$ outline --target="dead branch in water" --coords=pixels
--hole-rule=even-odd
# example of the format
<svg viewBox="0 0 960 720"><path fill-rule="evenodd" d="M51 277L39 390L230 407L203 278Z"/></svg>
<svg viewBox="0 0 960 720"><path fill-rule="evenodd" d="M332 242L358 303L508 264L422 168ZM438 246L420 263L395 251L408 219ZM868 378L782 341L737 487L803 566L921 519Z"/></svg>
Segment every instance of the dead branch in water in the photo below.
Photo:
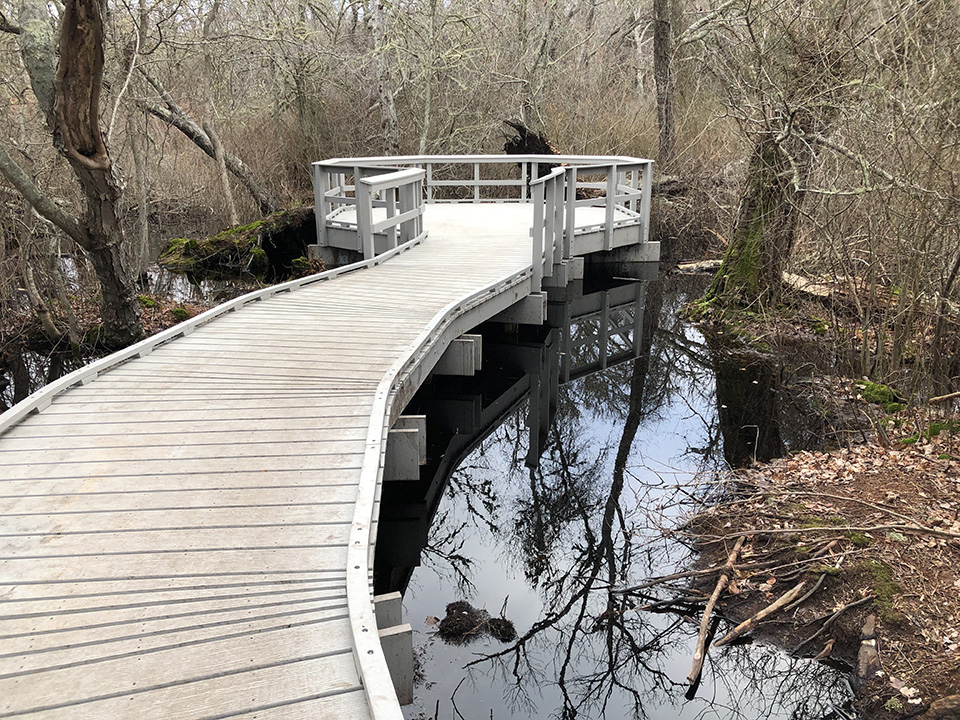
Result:
<svg viewBox="0 0 960 720"><path fill-rule="evenodd" d="M740 537L736 543L721 571L721 575L705 608L699 629L698 640L690 672L687 677L688 683L694 684L700 675L706 652L706 642L709 630L710 618L719 597L729 583L735 572L734 564L746 537Z"/></svg>

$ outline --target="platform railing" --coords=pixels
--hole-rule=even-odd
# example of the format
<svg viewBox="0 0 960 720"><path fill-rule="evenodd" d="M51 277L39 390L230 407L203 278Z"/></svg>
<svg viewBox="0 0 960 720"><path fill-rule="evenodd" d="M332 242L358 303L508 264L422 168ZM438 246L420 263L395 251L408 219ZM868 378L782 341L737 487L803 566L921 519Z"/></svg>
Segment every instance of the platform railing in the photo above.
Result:
<svg viewBox="0 0 960 720"><path fill-rule="evenodd" d="M357 225L365 261L375 257L374 235L385 232L388 250L396 248L399 240L402 244L423 235L423 183L426 172L416 169L406 169L361 179L356 186ZM386 212L386 219L374 220L374 207L383 207Z"/></svg>
<svg viewBox="0 0 960 720"><path fill-rule="evenodd" d="M387 207L388 219L413 212L411 191L419 202L418 233L422 233L422 203L534 203L535 218L532 230L535 257L543 257L534 287L539 290L539 280L551 275L553 265L571 256L574 238L578 233L603 232L603 250L612 250L616 229L635 225L641 228L640 243L648 240L653 161L621 156L508 155L436 156L392 156L361 158L344 158L314 163L314 187L319 245L327 247L329 229L356 231L365 259L372 256L376 235L387 231L387 249L396 245L395 226L387 221L373 222L371 208ZM603 222L590 225L576 225L577 208L598 207L604 208ZM404 209L400 209L398 197L405 193Z"/></svg>
<svg viewBox="0 0 960 720"><path fill-rule="evenodd" d="M533 197L532 255L533 274L532 279L532 288L536 291L540 290L543 277L551 277L555 265L570 257L570 248L565 231L566 207L572 207L573 203L566 203L565 196L568 189L567 181L568 174L564 167L558 167L545 176L532 181L529 186Z"/></svg>

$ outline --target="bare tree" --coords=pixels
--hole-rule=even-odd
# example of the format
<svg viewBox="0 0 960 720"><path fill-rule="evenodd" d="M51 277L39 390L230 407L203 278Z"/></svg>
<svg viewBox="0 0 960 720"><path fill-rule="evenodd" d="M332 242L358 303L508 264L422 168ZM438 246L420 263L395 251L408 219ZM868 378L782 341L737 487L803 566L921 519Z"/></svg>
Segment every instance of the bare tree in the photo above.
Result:
<svg viewBox="0 0 960 720"><path fill-rule="evenodd" d="M63 231L86 252L100 282L102 296L101 311L105 343L111 346L123 346L138 339L142 333L132 276L124 264L124 233L118 213L122 190L122 182L109 154L99 123L101 85L104 65L104 29L101 4L95 0L68 0L64 6L58 46L46 3L28 0L24 5L20 20L21 55L36 97L44 113L56 147L69 163L84 193L85 209L81 218L70 215L43 192L0 145L0 172L24 197L36 211Z"/></svg>

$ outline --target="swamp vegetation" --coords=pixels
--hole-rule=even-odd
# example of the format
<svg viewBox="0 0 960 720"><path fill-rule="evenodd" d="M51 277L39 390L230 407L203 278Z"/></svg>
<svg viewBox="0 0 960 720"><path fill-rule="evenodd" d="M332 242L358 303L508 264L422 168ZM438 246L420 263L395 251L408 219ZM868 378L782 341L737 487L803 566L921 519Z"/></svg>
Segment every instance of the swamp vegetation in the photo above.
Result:
<svg viewBox="0 0 960 720"><path fill-rule="evenodd" d="M858 666L865 641L880 648L859 685L859 707L866 717L949 717L949 696L959 692L957 628L957 404L960 399L960 81L960 6L951 0L677 0L550 3L493 0L320 2L215 0L186 5L168 0L0 1L0 117L0 389L5 406L88 358L193 315L232 291L231 283L263 283L320 269L305 260L304 243L313 236L309 163L327 157L409 153L497 153L525 132L565 152L656 157L658 177L651 238L662 241L665 272L682 259L708 264L713 275L696 291L654 301L658 315L698 322L697 343L685 333L661 333L664 344L712 369L718 422L702 443L710 472L741 467L674 521L672 531L698 551L679 598L643 599L658 608L695 607L704 647L718 615L801 655L837 655ZM586 464L551 486L540 471L529 476L530 493L556 499L549 516L529 505L516 521L519 543L562 543L563 532L547 529L580 521L600 544L579 569L596 584L631 543L614 544L601 531L623 522L619 491L589 500L575 476L590 471ZM643 412L630 410L613 477L624 477L636 429L671 383L642 383ZM595 624L631 663L644 654L616 621L625 592ZM575 400L613 413L641 381L631 375ZM197 298L158 286L157 259L209 291ZM594 595L555 576L543 582L567 611ZM782 631L784 606L809 625L800 635ZM537 579L548 572L542 555L534 555L525 571ZM753 617L787 597L775 614Z"/></svg>

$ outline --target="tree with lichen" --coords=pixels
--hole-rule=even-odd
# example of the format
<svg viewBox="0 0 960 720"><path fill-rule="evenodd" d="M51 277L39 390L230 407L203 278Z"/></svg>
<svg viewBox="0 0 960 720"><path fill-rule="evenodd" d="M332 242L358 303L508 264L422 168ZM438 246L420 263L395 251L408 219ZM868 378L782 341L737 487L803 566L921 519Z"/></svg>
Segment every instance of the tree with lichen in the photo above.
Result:
<svg viewBox="0 0 960 720"><path fill-rule="evenodd" d="M864 3L855 8L851 0L839 3L823 0L812 3L794 0L741 3L725 15L725 32L717 34L715 41L722 49L714 54L714 70L724 78L728 106L752 144L734 228L721 266L704 300L724 306L768 306L779 298L782 276L797 236L807 186L819 151L809 138L829 133L839 105L850 100L847 84L850 73L851 44L856 43L860 25L873 11Z"/></svg>
<svg viewBox="0 0 960 720"><path fill-rule="evenodd" d="M726 93L726 107L752 145L734 226L721 266L704 300L720 306L769 306L779 299L783 274L796 241L808 193L826 191L811 188L812 177L824 152L855 160L851 153L831 139L839 118L857 112L863 87L868 87L883 52L896 47L925 4L922 0L843 0L764 0L737 3L724 15L722 31L712 35L709 66Z"/></svg>
<svg viewBox="0 0 960 720"><path fill-rule="evenodd" d="M119 215L122 181L112 160L100 127L100 97L104 66L104 9L98 0L66 0L60 18L59 40L56 36L47 3L36 0L26 0L16 29L20 39L20 53L34 94L43 113L55 147L68 162L82 190L85 202L82 216L76 218L45 194L0 144L0 173L18 190L37 213L61 230L85 251L96 273L101 289L102 340L105 345L119 347L132 343L142 335L133 277L124 264L124 234Z"/></svg>

